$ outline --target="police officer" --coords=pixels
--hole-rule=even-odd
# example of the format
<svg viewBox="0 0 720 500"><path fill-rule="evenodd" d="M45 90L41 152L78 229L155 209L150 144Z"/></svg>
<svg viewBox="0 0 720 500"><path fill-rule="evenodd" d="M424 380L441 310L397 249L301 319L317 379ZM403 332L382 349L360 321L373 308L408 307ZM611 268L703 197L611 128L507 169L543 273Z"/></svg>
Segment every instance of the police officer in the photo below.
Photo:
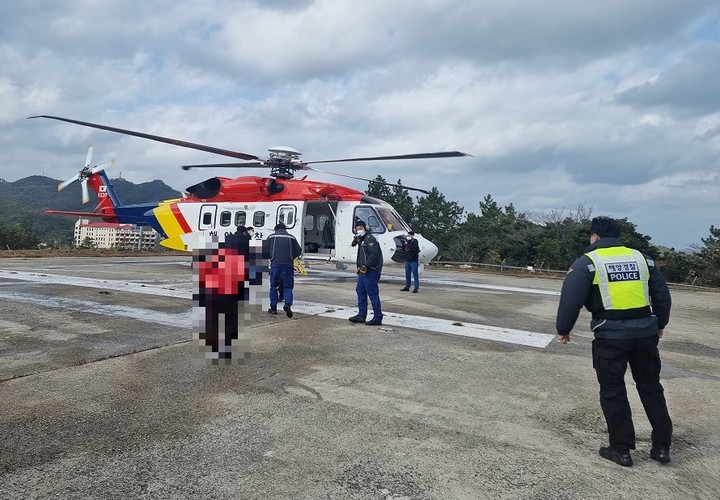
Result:
<svg viewBox="0 0 720 500"><path fill-rule="evenodd" d="M354 323L364 323L368 325L381 325L383 317L379 295L379 284L383 263L383 256L379 245L375 237L367 232L367 225L363 221L358 219L355 225L356 235L351 245L358 246L356 262L357 266L357 281L356 290L358 301L358 314L348 319ZM373 309L373 318L366 322L368 297Z"/></svg>
<svg viewBox="0 0 720 500"><path fill-rule="evenodd" d="M270 306L268 313L277 315L278 291L278 281L282 281L282 285L284 297L284 304L283 309L289 318L294 317L291 308L293 301L294 272L293 261L303 253L295 237L287 232L286 227L283 223L278 223L275 227L275 231L264 243L264 253L269 257L270 263Z"/></svg>
<svg viewBox="0 0 720 500"><path fill-rule="evenodd" d="M626 467L632 466L631 449L635 449L635 433L624 380L628 362L639 395L652 428L650 457L662 463L669 463L672 432L672 425L660 379L661 364L657 345L669 320L671 299L665 279L653 260L636 250L625 247L619 242L620 226L616 220L604 217L592 219L590 242L585 254L574 262L563 283L556 323L558 343L567 344L581 308L585 306L592 314L591 328L594 333L592 348L593 364L600 387L600 400L609 435L609 446L600 448L599 452L602 457Z"/></svg>
<svg viewBox="0 0 720 500"><path fill-rule="evenodd" d="M406 240L403 244L403 249L405 256L405 286L400 291L409 291L411 283L411 273L414 280L414 284L413 293L418 293L419 289L418 263L419 253L420 253L418 241L414 237L414 232L409 230Z"/></svg>

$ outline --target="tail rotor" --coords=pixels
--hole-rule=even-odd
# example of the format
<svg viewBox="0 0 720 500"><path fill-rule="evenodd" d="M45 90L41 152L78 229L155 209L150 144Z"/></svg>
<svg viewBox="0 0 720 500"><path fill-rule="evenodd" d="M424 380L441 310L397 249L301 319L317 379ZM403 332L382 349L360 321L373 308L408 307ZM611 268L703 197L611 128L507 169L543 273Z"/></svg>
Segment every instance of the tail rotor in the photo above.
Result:
<svg viewBox="0 0 720 500"><path fill-rule="evenodd" d="M93 166L92 165L92 158L94 147L94 145L89 145L84 167L76 174L64 181L58 184L58 191L61 191L77 180L80 180L82 192L82 203L85 204L90 200L89 192L87 182L90 176L104 169L105 167L114 165L115 159Z"/></svg>

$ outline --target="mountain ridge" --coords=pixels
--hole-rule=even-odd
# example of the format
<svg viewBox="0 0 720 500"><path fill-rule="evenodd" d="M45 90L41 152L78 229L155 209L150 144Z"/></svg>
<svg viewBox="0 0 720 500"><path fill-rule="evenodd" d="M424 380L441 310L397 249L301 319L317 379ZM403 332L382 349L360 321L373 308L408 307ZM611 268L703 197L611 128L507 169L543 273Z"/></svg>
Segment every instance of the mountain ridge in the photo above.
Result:
<svg viewBox="0 0 720 500"><path fill-rule="evenodd" d="M90 202L83 205L81 199L81 191L79 183L74 183L61 191L57 191L57 185L62 181L41 175L32 175L12 182L0 178L0 220L7 225L23 222L28 222L39 239L43 242L57 246L63 246L72 244L74 225L78 217L72 216L46 215L43 210L92 211L98 203L92 190ZM122 204L144 203L180 197L181 193L159 180L136 184L121 178L109 180Z"/></svg>

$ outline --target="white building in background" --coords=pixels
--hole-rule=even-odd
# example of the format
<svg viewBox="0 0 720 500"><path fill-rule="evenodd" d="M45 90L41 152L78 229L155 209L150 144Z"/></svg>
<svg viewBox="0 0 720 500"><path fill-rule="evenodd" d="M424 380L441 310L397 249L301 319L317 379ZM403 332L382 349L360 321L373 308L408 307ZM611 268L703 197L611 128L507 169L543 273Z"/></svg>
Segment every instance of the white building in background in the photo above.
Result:
<svg viewBox="0 0 720 500"><path fill-rule="evenodd" d="M147 226L136 226L132 224L123 224L99 222L91 222L87 219L80 218L75 224L74 235L74 241L76 246L80 246L89 238L97 248L148 249L155 249L159 240L159 235L155 230Z"/></svg>

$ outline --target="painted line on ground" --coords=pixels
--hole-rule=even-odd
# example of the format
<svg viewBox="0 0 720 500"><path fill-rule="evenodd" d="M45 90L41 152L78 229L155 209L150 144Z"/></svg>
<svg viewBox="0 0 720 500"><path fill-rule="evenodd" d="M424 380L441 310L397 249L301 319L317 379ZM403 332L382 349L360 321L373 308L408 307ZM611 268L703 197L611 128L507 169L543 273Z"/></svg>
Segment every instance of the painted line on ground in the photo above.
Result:
<svg viewBox="0 0 720 500"><path fill-rule="evenodd" d="M494 341L544 348L554 339L552 334L520 330L428 317L390 313L385 313L383 320L384 325L409 328ZM10 271L0 270L0 278L36 283L69 285L108 290L115 290L179 298L191 298L192 293L191 284L185 289L158 287L133 282L105 279L85 278L19 271ZM83 301L73 301L69 299L51 299L35 295L2 292L0 297L6 300L37 303L41 299L48 301L43 304L52 307L68 308L85 312L121 316L163 324L178 325L178 314L168 315L159 321L154 321L153 316L160 318L163 313L141 309L118 306L110 306ZM296 301L292 308L298 313L345 320L350 316L355 307ZM184 324L191 324L188 318Z"/></svg>

